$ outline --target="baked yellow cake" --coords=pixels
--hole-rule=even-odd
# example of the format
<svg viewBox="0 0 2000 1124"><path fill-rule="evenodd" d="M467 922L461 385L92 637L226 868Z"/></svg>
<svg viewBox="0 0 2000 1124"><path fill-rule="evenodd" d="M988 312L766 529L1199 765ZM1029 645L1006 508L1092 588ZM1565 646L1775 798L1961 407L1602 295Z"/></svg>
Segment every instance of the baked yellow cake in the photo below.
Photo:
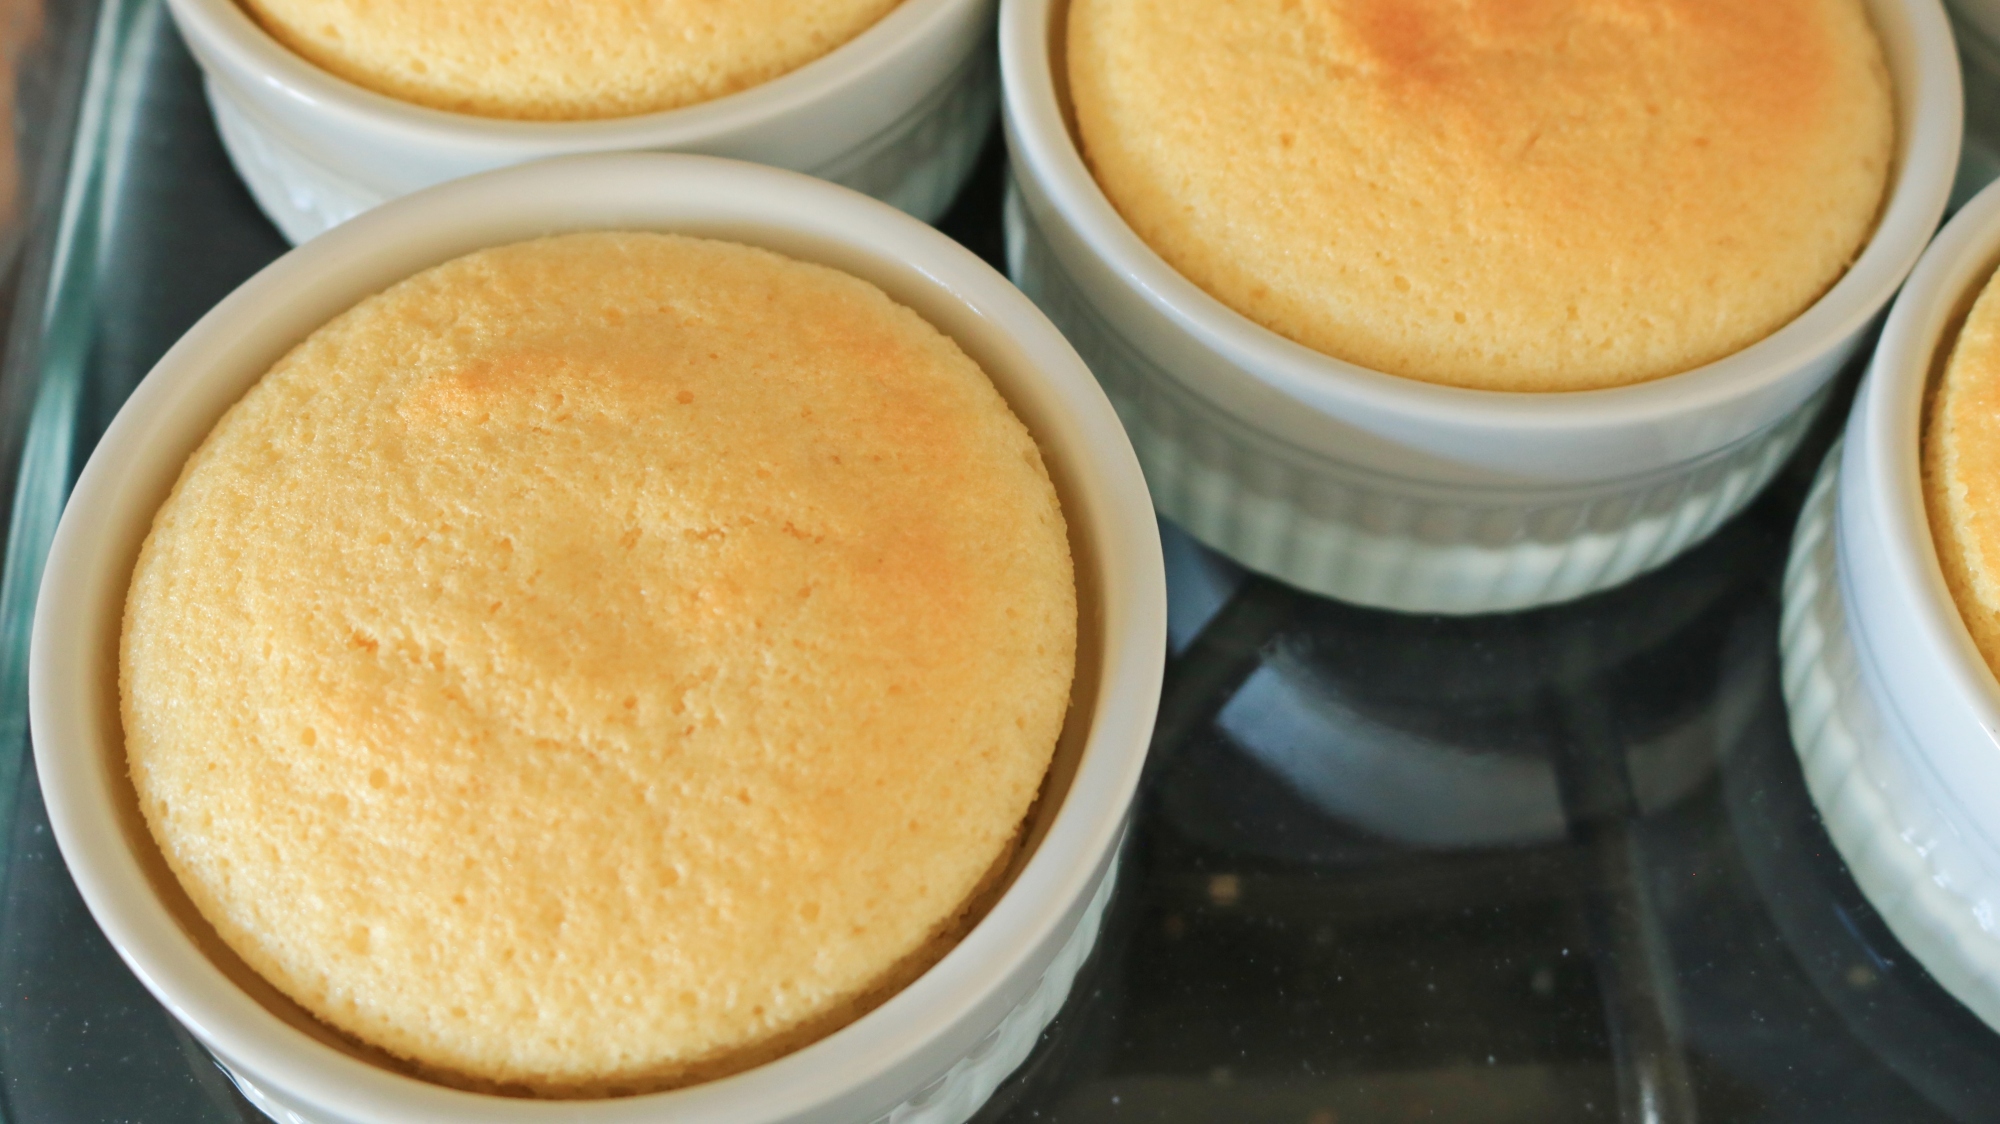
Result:
<svg viewBox="0 0 2000 1124"><path fill-rule="evenodd" d="M240 0L252 16L283 45L324 70L377 93L436 109L500 118L555 120L610 118L679 108L746 89L796 69L855 38L895 7L898 0Z"/></svg>
<svg viewBox="0 0 2000 1124"><path fill-rule="evenodd" d="M1429 382L1495 390L1562 391L1630 384L1689 369L1746 347L1797 316L1840 277L1872 232L1891 164L1894 129L1889 78L1860 0L1071 0L1066 41L1069 87L1083 154L1106 195L1138 235L1184 276L1244 316L1311 348L1366 367Z"/></svg>
<svg viewBox="0 0 2000 1124"><path fill-rule="evenodd" d="M740 245L644 232L567 235L478 252L415 275L332 320L277 363L193 453L145 542L129 590L121 647L121 703L131 776L152 835L195 905L242 960L323 1021L446 1081L561 1096L665 1087L741 1069L837 1028L940 956L1012 853L1064 722L1075 657L1077 611L1065 521L1035 443L975 363L915 313L847 274Z"/></svg>
<svg viewBox="0 0 2000 1124"><path fill-rule="evenodd" d="M1989 665L2000 675L2000 294L2000 286L1989 279L1961 329L1938 385L1933 388L1923 439L1923 481L1933 539L1948 587L1973 637Z"/></svg>

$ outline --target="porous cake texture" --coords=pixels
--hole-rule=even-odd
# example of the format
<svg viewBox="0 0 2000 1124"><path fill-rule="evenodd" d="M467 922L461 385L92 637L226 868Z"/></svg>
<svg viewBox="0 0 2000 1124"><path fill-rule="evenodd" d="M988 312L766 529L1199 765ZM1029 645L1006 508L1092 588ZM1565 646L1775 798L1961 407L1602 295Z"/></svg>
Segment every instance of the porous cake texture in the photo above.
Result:
<svg viewBox="0 0 2000 1124"><path fill-rule="evenodd" d="M380 94L432 108L489 117L540 120L611 118L673 109L709 100L761 84L811 62L856 37L894 8L898 0L240 0L248 12L280 43L324 70Z"/></svg>
<svg viewBox="0 0 2000 1124"><path fill-rule="evenodd" d="M2000 676L2000 294L2000 286L1988 280L1960 331L1938 383L1932 389L1923 438L1923 478L1929 520L1938 558L1952 596L1986 662Z"/></svg>
<svg viewBox="0 0 2000 1124"><path fill-rule="evenodd" d="M1242 315L1315 350L1378 371L1453 386L1516 391L1584 390L1639 382L1700 366L1762 339L1802 312L1840 277L1872 233L1891 167L1894 132L1890 78L1859 0L1072 0L1065 43L1070 94L1084 157L1107 196L1135 232L1181 274Z"/></svg>
<svg viewBox="0 0 2000 1124"><path fill-rule="evenodd" d="M121 649L122 711L131 775L151 833L200 913L250 966L323 1021L445 1080L550 1095L596 1095L681 1084L746 1067L838 1027L943 954L1014 848L1064 722L1075 657L1077 610L1064 516L1035 443L973 360L915 313L854 276L740 245L651 233L584 233L484 250L420 273L338 316L284 357L212 430L158 514L130 584Z"/></svg>

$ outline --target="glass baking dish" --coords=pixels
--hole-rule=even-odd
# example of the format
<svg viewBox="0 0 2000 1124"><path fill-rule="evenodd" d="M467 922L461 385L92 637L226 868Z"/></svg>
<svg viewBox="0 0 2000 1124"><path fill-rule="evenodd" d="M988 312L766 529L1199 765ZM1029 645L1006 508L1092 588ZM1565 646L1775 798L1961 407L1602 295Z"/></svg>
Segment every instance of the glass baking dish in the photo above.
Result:
<svg viewBox="0 0 2000 1124"><path fill-rule="evenodd" d="M1066 1007L1028 1062L978 1115L980 1121L1226 1121L1346 1124L1420 1120L1869 1121L1977 1120L2000 1114L2000 1041L1904 955L1834 857L1798 776L1777 683L1776 618L1785 547L1811 475L1845 411L1838 402L1768 493L1693 554L1623 589L1550 610L1475 618L1404 616L1322 601L1240 571L1166 526L1174 649L1149 774L1105 935ZM36 7L0 4L0 40L13 42L17 165L0 179L0 230L12 314L0 383L0 494L9 498L0 639L0 1115L21 1122L262 1120L123 966L83 909L50 838L25 739L25 647L42 559L73 475L132 386L181 331L231 288L286 248L226 163L192 63L158 0ZM973 182L940 225L997 264L1005 157L995 132Z"/></svg>

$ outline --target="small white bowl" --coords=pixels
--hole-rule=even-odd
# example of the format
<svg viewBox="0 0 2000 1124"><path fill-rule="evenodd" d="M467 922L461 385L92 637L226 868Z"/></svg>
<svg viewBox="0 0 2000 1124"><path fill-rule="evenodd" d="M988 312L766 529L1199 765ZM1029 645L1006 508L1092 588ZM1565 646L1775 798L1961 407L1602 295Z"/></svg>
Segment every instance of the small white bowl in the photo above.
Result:
<svg viewBox="0 0 2000 1124"><path fill-rule="evenodd" d="M554 156L619 151L676 151L733 157L800 171L871 194L929 222L944 213L976 161L997 101L991 40L994 0L905 0L875 25L826 55L771 81L731 95L679 109L614 119L562 122L504 120L442 111L390 98L336 77L283 47L232 0L167 0L174 19L205 75L207 96L228 155L261 207L291 242L299 243L393 197L477 172Z"/></svg>
<svg viewBox="0 0 2000 1124"><path fill-rule="evenodd" d="M1305 348L1242 317L1179 275L1126 225L1090 176L1069 133L1051 58L1062 32L1063 0L1003 0L1000 27L1005 120L1018 192L1008 210L1010 272L1071 339L1105 385L1132 437L1161 511L1205 542L1255 569L1315 592L1380 608L1457 613L1507 610L1567 600L1618 584L1692 546L1750 500L1797 444L1835 374L1854 352L1935 229L1952 184L1961 134L1961 84L1950 29L1938 0L1867 0L1895 86L1898 134L1894 177L1874 236L1842 279L1810 309L1766 339L1702 368L1634 386L1575 393L1506 393L1439 386L1371 371Z"/></svg>
<svg viewBox="0 0 2000 1124"><path fill-rule="evenodd" d="M1827 459L1799 521L1785 580L1781 649L1790 727L1809 791L1836 847L1890 929L1943 986L1986 1022L2000 1030L2000 687L1979 652L1944 581L1930 530L1921 479L1921 434L1926 390L1973 300L2000 261L2000 184L1982 191L1938 236L1894 304L1841 445Z"/></svg>
<svg viewBox="0 0 2000 1124"><path fill-rule="evenodd" d="M850 191L793 173L706 157L627 154L552 161L474 177L387 204L286 255L244 284L187 332L129 397L84 468L54 539L37 608L30 659L31 717L38 771L57 841L91 914L141 981L236 1077L247 1094L276 1119L331 1124L674 1121L685 1124L869 1121L951 1124L964 1120L1023 1059L1060 1004L1095 937L1157 709L1166 635L1160 542L1139 468L1111 407L1074 352L1030 302L970 252L915 219ZM609 1101L537 1101L472 1094L411 1078L342 1043L242 967L194 914L148 836L126 772L117 706L116 654L125 591L140 542L184 461L217 419L283 352L338 312L410 274L476 249L557 232L608 228L668 230L742 241L842 269L873 282L954 338L987 372L1040 444L1069 521L1080 603L1078 675L1068 724L1010 886L985 918L929 972L864 1017L808 1047L745 1073L681 1090Z"/></svg>

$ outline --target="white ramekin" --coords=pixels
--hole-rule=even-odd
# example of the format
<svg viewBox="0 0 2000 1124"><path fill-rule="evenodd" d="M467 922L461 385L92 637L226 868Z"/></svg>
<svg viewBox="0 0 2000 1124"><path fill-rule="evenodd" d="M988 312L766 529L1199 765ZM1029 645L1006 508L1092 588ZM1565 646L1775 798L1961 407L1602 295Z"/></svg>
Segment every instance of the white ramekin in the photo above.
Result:
<svg viewBox="0 0 2000 1124"><path fill-rule="evenodd" d="M1790 726L1810 794L1855 880L1899 939L1939 982L1989 1024L2000 1029L2000 690L1957 610L1936 557L1922 488L1920 443L1926 387L1974 297L2000 261L2000 186L1984 190L1936 237L1893 307L1840 447L1828 458L1800 518L1785 579L1781 648Z"/></svg>
<svg viewBox="0 0 2000 1124"><path fill-rule="evenodd" d="M1759 491L1801 438L1832 377L1851 356L1935 229L1951 187L1961 136L1960 79L1949 24L1937 0L1868 0L1895 85L1898 134L1893 182L1874 236L1842 279L1812 307L1770 337L1711 365L1639 385L1587 392L1530 394L1455 389L1381 374L1316 353L1250 322L1181 277L1129 229L1091 178L1068 131L1052 64L1065 5L1061 0L1003 0L1000 25L1004 113L1017 191L1007 212L1011 274L1073 341L1107 389L1135 444L1160 510L1205 542L1257 570L1323 595L1397 610L1474 613L1563 601L1609 587L1666 561L1708 534Z"/></svg>
<svg viewBox="0 0 2000 1124"><path fill-rule="evenodd" d="M1160 540L1139 468L1113 411L1075 353L1035 307L993 270L945 236L880 202L791 172L705 157L623 153L552 161L473 177L383 206L286 255L244 284L187 332L130 396L83 469L54 540L37 608L29 662L35 757L54 833L88 908L134 973L275 1118L316 1124L496 1122L894 1122L957 1124L1022 1060L1062 1000L1095 935L1155 716L1166 637ZM734 1077L672 1092L613 1100L550 1102L482 1096L427 1083L359 1058L285 1003L264 1001L191 913L140 822L124 763L115 687L116 647L125 590L140 542L186 457L222 413L291 345L355 301L421 269L481 247L562 231L607 228L670 230L747 242L849 271L920 312L979 361L1040 443L1069 520L1081 605L1078 680L1068 726L1011 885L988 915L930 971L878 1008L816 1044Z"/></svg>
<svg viewBox="0 0 2000 1124"><path fill-rule="evenodd" d="M374 93L318 68L279 44L232 0L167 0L173 17L205 75L207 95L228 154L263 210L295 244L391 198L466 175L552 156L619 151L675 151L727 156L801 171L871 194L927 221L942 215L977 159L997 100L991 41L994 0L906 0L858 37L795 71L733 95L672 111L596 121L535 122L492 119L431 109Z"/></svg>

